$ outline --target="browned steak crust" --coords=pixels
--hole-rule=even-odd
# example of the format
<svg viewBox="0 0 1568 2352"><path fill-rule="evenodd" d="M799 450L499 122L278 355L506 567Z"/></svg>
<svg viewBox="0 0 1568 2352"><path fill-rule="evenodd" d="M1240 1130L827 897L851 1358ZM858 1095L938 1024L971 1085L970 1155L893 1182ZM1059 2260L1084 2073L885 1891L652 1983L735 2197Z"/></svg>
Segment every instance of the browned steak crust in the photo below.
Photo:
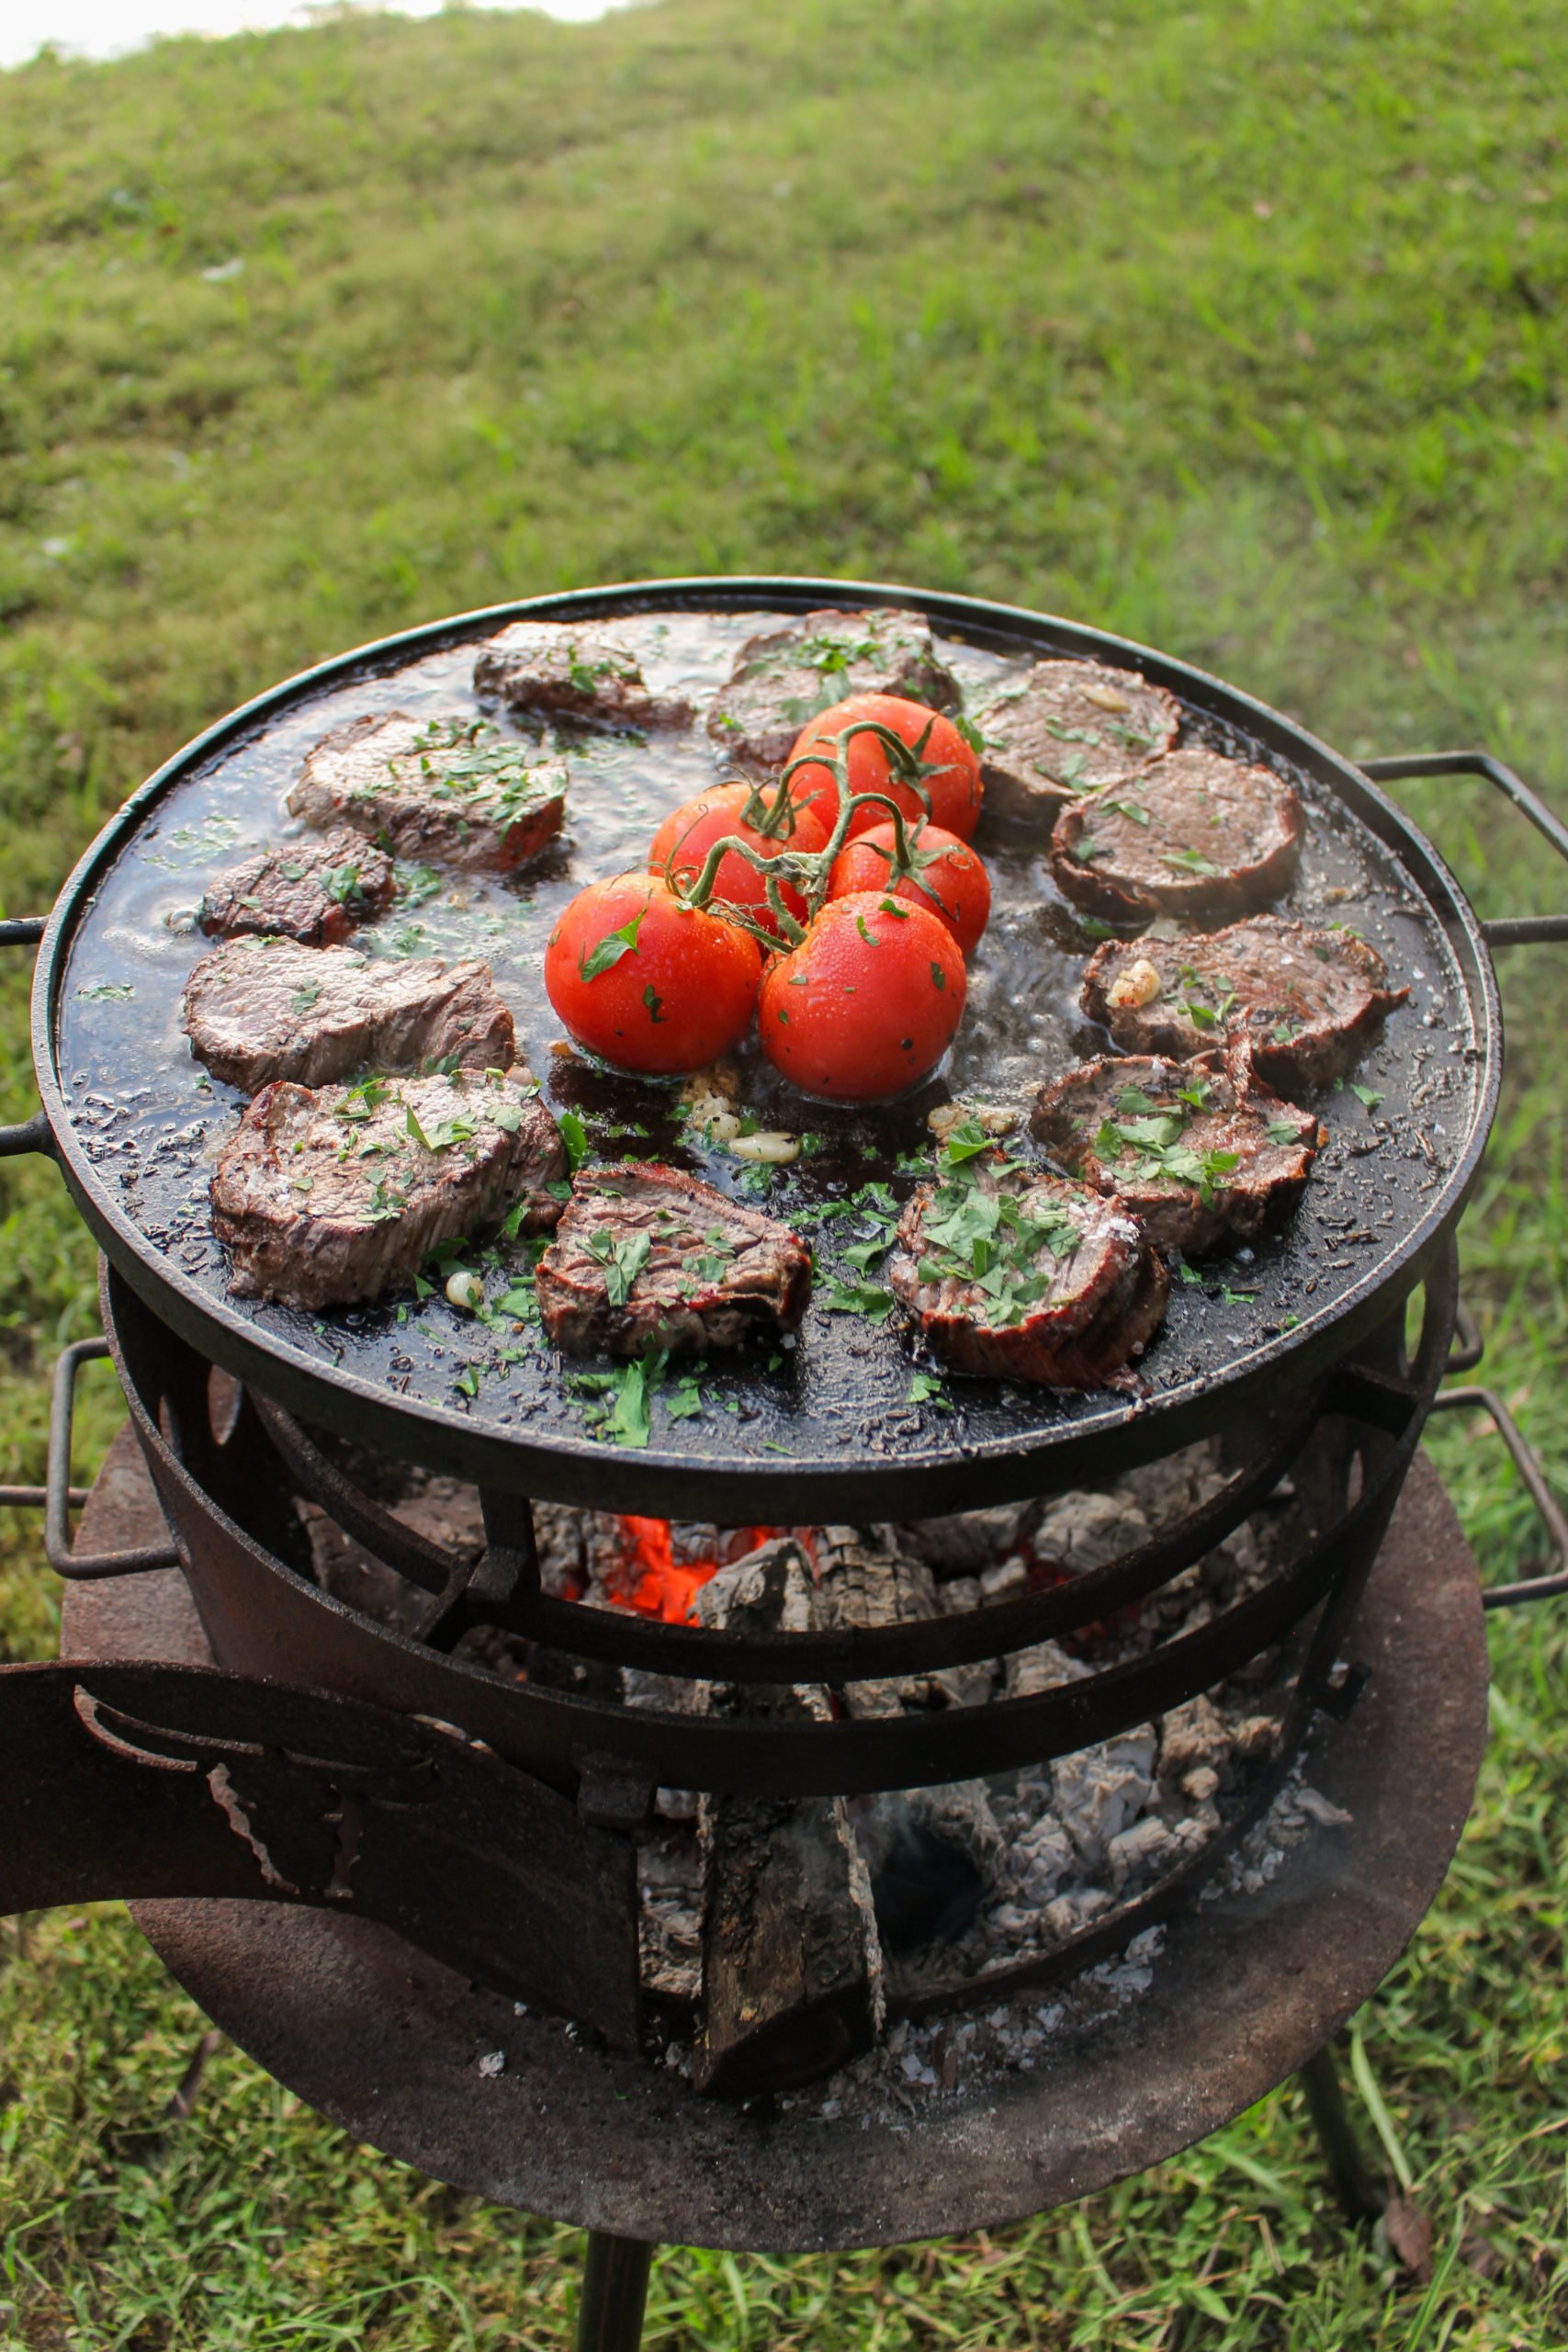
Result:
<svg viewBox="0 0 1568 2352"><path fill-rule="evenodd" d="M581 724L636 729L682 728L692 721L692 706L681 697L657 697L647 688L637 658L624 647L588 628L563 623L518 621L479 648L473 683L480 695L503 696L514 708L547 718L566 718Z"/></svg>
<svg viewBox="0 0 1568 2352"><path fill-rule="evenodd" d="M545 1328L554 1344L571 1353L600 1351L632 1357L654 1349L684 1353L739 1347L751 1333L794 1329L804 1312L810 1286L810 1253L799 1238L783 1225L737 1203L692 1177L658 1163L627 1163L579 1175L570 1204L536 1270L536 1295Z"/></svg>
<svg viewBox="0 0 1568 2352"><path fill-rule="evenodd" d="M198 908L197 922L204 932L223 936L276 933L312 946L342 943L356 924L380 914L391 901L395 887L392 863L379 848L341 827L317 841L291 842L279 849L264 851L214 877Z"/></svg>
<svg viewBox="0 0 1568 2352"><path fill-rule="evenodd" d="M315 1086L370 1064L381 1069L409 1069L451 1057L464 1067L508 1069L516 1052L513 1017L495 989L489 965L471 959L449 965L437 958L374 960L345 946L305 948L288 939L240 939L226 943L196 965L185 991L181 1018L194 1053L216 1077L250 1093L280 1078Z"/></svg>
<svg viewBox="0 0 1568 2352"><path fill-rule="evenodd" d="M218 1161L211 1185L212 1225L231 1254L231 1289L309 1308L368 1300L408 1283L433 1248L461 1236L483 1237L522 1199L519 1231L546 1231L560 1215L561 1202L547 1189L566 1176L566 1148L526 1070L517 1066L504 1074L465 1072L312 1091L288 1082L271 1083L247 1108L235 1136Z"/></svg>
<svg viewBox="0 0 1568 2352"><path fill-rule="evenodd" d="M727 758L756 773L778 768L787 760L799 733L812 717L852 695L877 691L945 710L958 707L961 689L935 653L929 622L918 613L895 607L847 612L834 609L812 612L785 627L762 632L742 644L729 678L710 705L706 730Z"/></svg>
<svg viewBox="0 0 1568 2352"><path fill-rule="evenodd" d="M1071 804L1058 815L1049 853L1054 875L1064 894L1082 908L1117 921L1150 920L1163 913L1183 916L1238 915L1265 905L1289 888L1297 869L1304 824L1299 797L1292 788L1264 768L1241 765L1199 746L1169 752L1152 763L1133 785Z"/></svg>
<svg viewBox="0 0 1568 2352"><path fill-rule="evenodd" d="M1253 1078L1245 1048L1228 1063L1217 1054L1187 1062L1151 1057L1101 1059L1074 1069L1040 1092L1031 1122L1033 1136L1058 1165L1134 1212L1151 1239L1194 1254L1281 1226L1299 1204L1321 1136L1316 1117L1280 1100Z"/></svg>
<svg viewBox="0 0 1568 2352"><path fill-rule="evenodd" d="M1103 1386L1145 1349L1163 1318L1170 1279L1134 1217L1080 1184L1005 1161L998 1152L917 1192L904 1209L886 1279L931 1351L955 1370L1069 1388Z"/></svg>
<svg viewBox="0 0 1568 2352"><path fill-rule="evenodd" d="M1123 1051L1184 1057L1205 1051L1227 1036L1247 1036L1258 1070L1275 1088L1304 1088L1325 1082L1350 1069L1377 1035L1388 1013L1408 999L1408 988L1390 989L1382 956L1353 932L1317 928L1264 914L1209 934L1196 933L1175 940L1106 941L1086 967L1081 1001L1087 1013L1105 1025Z"/></svg>
<svg viewBox="0 0 1568 2352"><path fill-rule="evenodd" d="M976 720L984 738L982 766L988 819L1048 831L1063 804L1086 793L1124 786L1174 742L1180 724L1180 706L1169 693L1145 681L1137 672L1119 672L1093 662L1063 660L1037 662L1021 684L985 707Z"/></svg>
<svg viewBox="0 0 1568 2352"><path fill-rule="evenodd" d="M287 806L311 825L349 826L398 855L478 869L509 871L543 848L560 830L570 772L559 757L545 756L486 721L428 720L397 712L360 717L327 735L308 753Z"/></svg>

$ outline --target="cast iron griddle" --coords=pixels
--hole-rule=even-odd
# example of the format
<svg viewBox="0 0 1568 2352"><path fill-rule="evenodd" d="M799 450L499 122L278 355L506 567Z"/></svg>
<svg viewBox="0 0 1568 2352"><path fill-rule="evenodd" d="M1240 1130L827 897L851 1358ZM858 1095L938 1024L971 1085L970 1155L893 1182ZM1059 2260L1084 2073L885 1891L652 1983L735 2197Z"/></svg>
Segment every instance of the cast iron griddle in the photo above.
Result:
<svg viewBox="0 0 1568 2352"><path fill-rule="evenodd" d="M69 1182L110 1258L152 1306L215 1360L316 1421L482 1483L559 1499L749 1519L777 1515L857 1517L937 1510L1073 1481L1097 1462L1146 1456L1296 1386L1346 1351L1418 1274L1472 1181L1495 1098L1498 1024L1490 967L1470 908L1429 846L1356 771L1288 721L1213 680L1138 647L1012 608L836 582L698 581L585 593L451 620L365 650L280 686L193 743L128 802L82 863L57 908L39 958L35 1023L40 1083ZM768 1182L695 1141L680 1116L681 1090L611 1077L552 1050L562 1039L539 975L554 916L584 881L641 862L660 816L720 773L701 714L741 640L776 613L878 602L924 608L972 711L1045 651L1138 667L1182 700L1184 737L1273 767L1303 793L1309 825L1302 876L1280 911L1353 925L1376 944L1412 998L1352 1078L1383 1099L1369 1106L1347 1085L1312 1098L1330 1134L1301 1213L1286 1234L1177 1280L1167 1325L1141 1365L1146 1395L1072 1395L950 1376L929 1400L910 1397L916 1363L897 1317L831 1310L835 1261L870 1228L811 1214L874 1181L903 1199L931 1159L927 1113L948 1096L1026 1107L1036 1084L1104 1045L1077 1010L1078 978L1093 942L1054 888L1041 844L979 834L996 890L992 923L973 965L969 1007L949 1065L921 1092L889 1110L831 1110L795 1094L750 1047L742 1054L743 1102L768 1125L808 1134L808 1155ZM487 956L551 1107L580 1113L598 1157L667 1157L804 1228L818 1250L817 1292L795 1346L708 1362L698 1416L672 1420L659 1396L646 1450L618 1449L594 1430L600 1402L575 1377L610 1367L565 1362L512 1317L488 1326L431 1296L313 1316L232 1296L206 1209L210 1163L243 1104L192 1059L176 1018L186 977L209 945L188 919L212 873L299 830L282 806L303 753L328 729L368 710L471 717L474 644L514 617L605 618L639 653L655 691L682 690L699 707L686 736L576 738L564 841L516 877L404 872L410 896L357 942L383 951ZM492 1302L525 1258L502 1249L485 1270Z"/></svg>

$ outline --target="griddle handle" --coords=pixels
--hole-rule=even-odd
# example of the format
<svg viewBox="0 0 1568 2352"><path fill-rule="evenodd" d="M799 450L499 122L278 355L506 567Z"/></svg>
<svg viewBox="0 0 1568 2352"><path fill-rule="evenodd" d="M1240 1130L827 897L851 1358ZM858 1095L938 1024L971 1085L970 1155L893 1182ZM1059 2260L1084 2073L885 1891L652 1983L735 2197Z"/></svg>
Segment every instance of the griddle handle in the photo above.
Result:
<svg viewBox="0 0 1568 2352"><path fill-rule="evenodd" d="M1568 866L1568 828L1545 801L1509 767L1483 752L1450 752L1360 761L1361 771L1374 782L1462 775L1477 775L1494 786L1533 824ZM1483 922L1481 929L1488 946L1568 942L1568 914L1504 919Z"/></svg>
<svg viewBox="0 0 1568 2352"><path fill-rule="evenodd" d="M139 1547L101 1555L84 1555L74 1552L69 1517L73 1496L69 1482L75 1377L82 1363L109 1357L107 1340L96 1337L73 1343L63 1350L55 1366L51 1398L45 1491L45 1548L50 1566L67 1581L88 1581L179 1566L179 1555L172 1546Z"/></svg>
<svg viewBox="0 0 1568 2352"><path fill-rule="evenodd" d="M0 1126L0 1159L37 1152L51 1157L54 1153L54 1139L45 1114L40 1110L30 1120ZM0 919L0 947L24 945L38 946L47 926L47 917Z"/></svg>
<svg viewBox="0 0 1568 2352"><path fill-rule="evenodd" d="M1545 1574L1509 1584L1483 1589L1483 1606L1488 1611L1527 1604L1568 1592L1568 1519L1550 1488L1541 1462L1495 1391L1477 1385L1439 1391L1433 1400L1431 1411L1474 1408L1486 1411L1512 1457L1545 1531L1555 1561Z"/></svg>

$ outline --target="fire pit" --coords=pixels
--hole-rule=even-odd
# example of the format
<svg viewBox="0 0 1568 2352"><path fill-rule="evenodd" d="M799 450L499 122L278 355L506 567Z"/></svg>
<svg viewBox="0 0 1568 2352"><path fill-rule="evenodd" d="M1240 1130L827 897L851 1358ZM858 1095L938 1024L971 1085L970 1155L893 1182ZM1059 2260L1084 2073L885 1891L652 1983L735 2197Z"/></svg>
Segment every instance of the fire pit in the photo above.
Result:
<svg viewBox="0 0 1568 2352"><path fill-rule="evenodd" d="M886 1332L829 1318L798 1363L737 1378L730 1413L664 1422L616 1451L543 1358L511 1350L505 1379L452 1378L453 1318L354 1312L327 1324L233 1296L199 1217L201 1123L176 1117L155 1012L99 1027L110 954L165 851L276 789L301 744L347 707L448 691L478 636L520 613L660 627L659 616L892 602L842 583L697 581L558 599L417 631L296 680L204 736L130 800L79 866L45 931L34 1004L41 1114L4 1147L51 1150L106 1254L103 1320L152 1489L120 1459L73 1552L65 1516L73 1353L62 1367L51 1446L51 1560L74 1582L63 1667L0 1675L0 1752L21 1789L24 1834L0 1881L7 1905L114 1892L174 1899L142 1905L148 1931L211 2015L314 2104L444 2177L625 2237L788 2247L902 2238L1034 2210L1171 2152L1304 2063L1385 1973L1436 1890L1469 1804L1485 1707L1475 1574L1428 1471L1406 1484L1457 1329L1453 1233L1495 1108L1501 1036L1488 941L1568 936L1560 918L1482 927L1435 854L1359 771L1274 713L1162 656L1003 606L913 596L957 662L1073 652L1131 667L1178 695L1192 728L1294 778L1325 845L1319 888L1368 903L1412 983L1420 1039L1379 1064L1384 1117L1343 1138L1301 1227L1254 1252L1243 1287L1181 1296L1140 1391L1067 1396L978 1382L950 1414L910 1408ZM614 2265L596 2278L585 2343L634 2340ZM1568 833L1506 771L1461 754L1445 764L1489 774L1565 855ZM44 1786L85 1822L70 1853L42 1829ZM1002 876L1009 921L1034 921L1023 860ZM674 2132L656 2174L635 2160L644 2135Z"/></svg>

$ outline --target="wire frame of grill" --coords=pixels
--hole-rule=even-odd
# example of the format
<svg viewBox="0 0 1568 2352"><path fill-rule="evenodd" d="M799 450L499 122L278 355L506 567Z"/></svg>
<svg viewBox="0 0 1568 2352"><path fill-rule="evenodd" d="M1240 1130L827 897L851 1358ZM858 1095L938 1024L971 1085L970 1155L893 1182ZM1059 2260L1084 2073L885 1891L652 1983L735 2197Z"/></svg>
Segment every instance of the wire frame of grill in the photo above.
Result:
<svg viewBox="0 0 1568 2352"><path fill-rule="evenodd" d="M448 1641L472 1624L498 1625L597 1665L629 1664L689 1679L842 1685L997 1658L1090 1624L1167 1587L1256 1509L1331 1420L1344 1423L1359 1464L1359 1486L1314 1539L1246 1598L1141 1657L1036 1694L915 1715L805 1724L626 1706L583 1690L502 1680L387 1627L324 1594L287 1561L294 1490L310 1491L313 1448L268 1416L291 1446L292 1461L273 1447L261 1417L243 1412L222 1441L210 1426L209 1366L111 1277L105 1283L105 1317L136 1426L221 1663L320 1684L451 1721L556 1786L576 1791L588 1758L648 1784L762 1795L848 1794L941 1783L1044 1760L1111 1737L1215 1686L1353 1587L1374 1557L1443 1365L1453 1326L1456 1281L1452 1250L1427 1286L1415 1361L1404 1360L1402 1308L1376 1348L1308 1396L1220 1494L1153 1543L1047 1593L910 1625L759 1638L663 1624L551 1599L527 1581L533 1553L515 1498L486 1499L492 1545L469 1581L452 1573L442 1618ZM316 1480L316 1498L344 1526L346 1482ZM351 1532L363 1542L386 1517L362 1497ZM493 1540L503 1512L511 1542Z"/></svg>

